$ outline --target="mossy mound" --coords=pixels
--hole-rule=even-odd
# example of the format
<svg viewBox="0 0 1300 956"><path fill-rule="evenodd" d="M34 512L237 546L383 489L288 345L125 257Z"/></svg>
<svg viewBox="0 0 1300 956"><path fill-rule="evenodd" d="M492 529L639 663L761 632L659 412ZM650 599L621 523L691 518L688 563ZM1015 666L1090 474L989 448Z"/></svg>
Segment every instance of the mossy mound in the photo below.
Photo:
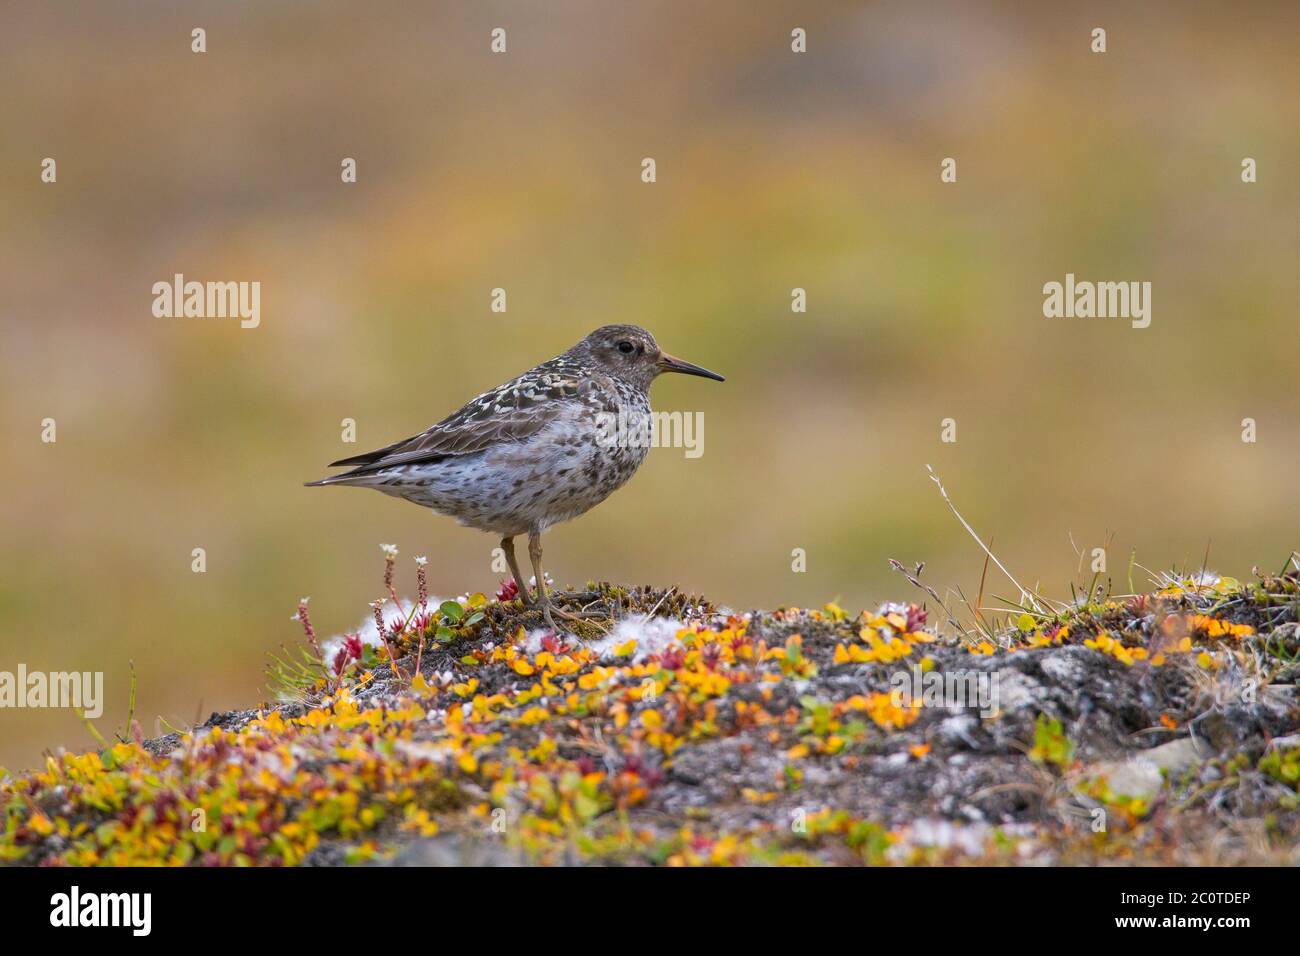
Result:
<svg viewBox="0 0 1300 956"><path fill-rule="evenodd" d="M736 614L679 592L596 584L556 595L563 608L609 610L616 624L582 623L580 636L542 632L539 616L513 600L461 599L461 610L419 608L376 649L305 667L293 701L219 715L189 732L50 757L45 768L0 780L0 859L19 864L645 864L1294 863L1300 839L1300 708L1296 692L1300 578L1291 573L1239 582L1170 579L1149 595L1023 612L969 633L937 628L933 610L905 603L851 615L834 606Z"/></svg>

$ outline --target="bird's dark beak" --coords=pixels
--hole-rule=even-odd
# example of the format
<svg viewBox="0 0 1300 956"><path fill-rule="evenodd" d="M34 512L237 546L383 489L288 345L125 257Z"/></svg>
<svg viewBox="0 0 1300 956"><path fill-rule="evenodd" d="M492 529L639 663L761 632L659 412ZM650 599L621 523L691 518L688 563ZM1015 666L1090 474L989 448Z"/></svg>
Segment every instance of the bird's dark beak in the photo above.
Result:
<svg viewBox="0 0 1300 956"><path fill-rule="evenodd" d="M703 377L718 381L725 381L724 376L689 362L680 359L666 353L661 353L657 364L660 372L673 372Z"/></svg>

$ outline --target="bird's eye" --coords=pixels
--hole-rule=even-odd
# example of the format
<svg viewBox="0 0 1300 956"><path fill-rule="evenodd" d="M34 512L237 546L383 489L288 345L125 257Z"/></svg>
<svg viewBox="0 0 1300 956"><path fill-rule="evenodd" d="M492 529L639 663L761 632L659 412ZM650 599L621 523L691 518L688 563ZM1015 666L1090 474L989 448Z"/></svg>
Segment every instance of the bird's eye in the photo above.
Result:
<svg viewBox="0 0 1300 956"><path fill-rule="evenodd" d="M620 352L624 354L631 354L634 350L633 344L629 341L624 340L617 343L617 347Z"/></svg>

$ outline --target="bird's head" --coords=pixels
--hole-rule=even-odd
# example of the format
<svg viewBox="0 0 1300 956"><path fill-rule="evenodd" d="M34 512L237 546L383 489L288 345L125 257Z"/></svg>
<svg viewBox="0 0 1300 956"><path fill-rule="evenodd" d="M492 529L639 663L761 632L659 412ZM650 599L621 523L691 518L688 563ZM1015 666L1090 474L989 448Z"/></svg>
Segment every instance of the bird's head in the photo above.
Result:
<svg viewBox="0 0 1300 956"><path fill-rule="evenodd" d="M584 338L574 349L605 368L611 376L648 389L651 382L661 373L672 372L700 376L719 381L725 381L723 376L694 364L677 358L661 350L652 334L643 328L631 325L610 325L599 328Z"/></svg>

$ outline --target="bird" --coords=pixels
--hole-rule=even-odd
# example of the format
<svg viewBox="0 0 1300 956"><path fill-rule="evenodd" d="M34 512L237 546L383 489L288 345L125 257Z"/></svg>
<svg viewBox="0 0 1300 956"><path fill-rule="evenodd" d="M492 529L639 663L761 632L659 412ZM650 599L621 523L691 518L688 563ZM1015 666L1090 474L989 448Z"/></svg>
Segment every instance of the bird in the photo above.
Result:
<svg viewBox="0 0 1300 956"><path fill-rule="evenodd" d="M457 519L460 524L497 535L524 606L540 611L550 628L557 629L542 564L542 535L548 528L586 513L626 483L642 464L649 450L650 386L661 373L679 373L725 382L724 376L664 352L650 331L632 324L601 326L561 354L476 397L426 431L373 451L332 462L329 467L351 467L349 471L306 483L308 487L338 485L371 488ZM537 593L530 593L516 558L514 538L526 534Z"/></svg>

